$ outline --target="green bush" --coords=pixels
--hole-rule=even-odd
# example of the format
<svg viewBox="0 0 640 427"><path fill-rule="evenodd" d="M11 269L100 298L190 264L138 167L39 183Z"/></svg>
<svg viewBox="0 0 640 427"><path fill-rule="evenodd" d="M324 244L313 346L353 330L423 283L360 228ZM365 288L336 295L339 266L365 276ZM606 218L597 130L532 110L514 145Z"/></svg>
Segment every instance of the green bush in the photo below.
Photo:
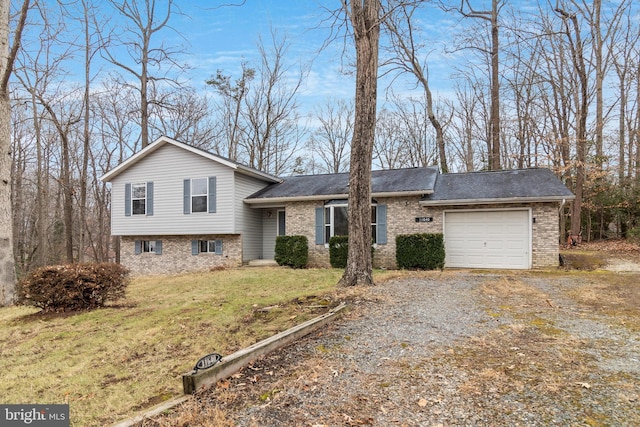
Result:
<svg viewBox="0 0 640 427"><path fill-rule="evenodd" d="M83 263L42 267L28 274L18 283L17 292L17 303L21 305L35 306L46 312L62 312L92 309L104 306L108 301L115 301L125 297L125 291L128 284L128 270L119 264L111 263Z"/></svg>
<svg viewBox="0 0 640 427"><path fill-rule="evenodd" d="M347 263L348 251L348 236L332 236L329 241L329 258L331 267L336 268L346 268Z"/></svg>
<svg viewBox="0 0 640 427"><path fill-rule="evenodd" d="M425 234L398 235L396 238L396 260L398 268L403 269L422 269L431 270L444 268L445 254L443 234Z"/></svg>
<svg viewBox="0 0 640 427"><path fill-rule="evenodd" d="M298 236L276 236L275 259L278 264L282 266L289 266L293 268L306 268L308 261L308 241L307 237L298 235Z"/></svg>
<svg viewBox="0 0 640 427"><path fill-rule="evenodd" d="M348 236L332 236L329 241L329 249L330 265L334 268L346 268L348 255ZM372 243L371 249L372 259L373 260L375 249Z"/></svg>

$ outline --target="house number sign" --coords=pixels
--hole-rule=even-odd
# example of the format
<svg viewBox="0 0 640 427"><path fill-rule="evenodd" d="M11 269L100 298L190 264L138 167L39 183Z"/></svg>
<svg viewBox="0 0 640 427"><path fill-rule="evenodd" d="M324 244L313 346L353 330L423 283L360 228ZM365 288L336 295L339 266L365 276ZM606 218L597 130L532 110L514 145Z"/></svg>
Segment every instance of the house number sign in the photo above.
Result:
<svg viewBox="0 0 640 427"><path fill-rule="evenodd" d="M415 220L415 222L431 222L433 221L433 217L416 217Z"/></svg>
<svg viewBox="0 0 640 427"><path fill-rule="evenodd" d="M216 353L212 353L205 356L200 359L196 364L193 371L203 370L208 369L212 367L222 359L221 355Z"/></svg>

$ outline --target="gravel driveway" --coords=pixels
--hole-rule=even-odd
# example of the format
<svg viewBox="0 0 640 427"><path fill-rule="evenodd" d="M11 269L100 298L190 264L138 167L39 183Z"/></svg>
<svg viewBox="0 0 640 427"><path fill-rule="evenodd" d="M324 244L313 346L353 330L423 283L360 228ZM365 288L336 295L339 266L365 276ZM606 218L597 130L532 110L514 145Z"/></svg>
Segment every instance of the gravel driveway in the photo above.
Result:
<svg viewBox="0 0 640 427"><path fill-rule="evenodd" d="M230 426L349 426L354 425L397 426L553 426L636 426L640 424L640 274L615 275L551 274L540 273L496 274L450 271L414 274L369 288L351 296L351 311L325 329L315 333L274 354L268 356L210 390L200 393L185 411L222 414ZM170 417L154 425L171 425Z"/></svg>

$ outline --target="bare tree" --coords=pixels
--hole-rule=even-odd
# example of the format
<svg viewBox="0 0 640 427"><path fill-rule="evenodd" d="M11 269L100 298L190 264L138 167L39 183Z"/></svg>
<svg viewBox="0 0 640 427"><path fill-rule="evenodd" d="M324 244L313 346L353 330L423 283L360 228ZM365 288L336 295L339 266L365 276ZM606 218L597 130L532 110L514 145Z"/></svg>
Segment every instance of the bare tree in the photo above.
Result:
<svg viewBox="0 0 640 427"><path fill-rule="evenodd" d="M112 63L136 79L138 84L135 88L139 93L140 101L140 126L142 148L146 147L150 141L149 131L150 105L158 100L149 99L150 85L161 81L172 85L177 82L166 74L172 69L184 69L183 65L178 64L177 57L182 51L178 49L168 47L161 43L157 45L152 44L155 37L164 30L173 30L169 25L169 20L176 11L172 0L167 0L165 12L155 12L159 5L156 0L129 1L124 0L109 0L117 12L121 14L126 23L124 30L120 35L112 34L108 36L103 36L103 44L113 47L104 50L106 58ZM124 46L134 62L139 68L129 64L123 59L119 59L112 48L117 46ZM154 68L159 74L153 73ZM168 70L161 74L161 70Z"/></svg>
<svg viewBox="0 0 640 427"><path fill-rule="evenodd" d="M501 168L500 161L501 157L500 152L501 145L500 138L500 81L499 54L500 50L499 43L499 24L498 19L501 8L504 4L504 0L491 0L491 10L476 10L471 4L469 0L460 0L460 5L456 10L464 17L483 20L489 23L490 27L491 40L489 53L487 52L490 57L490 89L491 95L489 129L488 128L490 145L488 166L490 170L497 170Z"/></svg>
<svg viewBox="0 0 640 427"><path fill-rule="evenodd" d="M347 265L339 284L343 286L366 285L373 285L372 268L372 260L370 248L372 239L370 219L371 203L371 180L372 154L375 136L377 101L377 85L380 31L380 22L382 11L380 0L342 0L342 10L351 26L356 53L356 68L355 113L354 130L352 139L349 181L349 200L348 223L349 243Z"/></svg>
<svg viewBox="0 0 640 427"><path fill-rule="evenodd" d="M268 47L261 39L258 44L261 62L257 70L258 75L254 86L245 98L243 137L241 143L248 166L277 175L292 169L297 151L305 132L302 128L298 107L298 96L307 73L303 64L294 72L294 67L285 61L290 43L286 37L281 37L273 30L271 36L271 43ZM296 74L293 79L290 74Z"/></svg>
<svg viewBox="0 0 640 427"><path fill-rule="evenodd" d="M328 173L338 173L347 171L349 165L348 160L349 146L350 138L353 132L353 123L354 107L352 102L338 99L339 100L329 99L325 105L317 108L315 113L315 117L318 121L320 125L313 133L310 138L310 147L313 153L320 158L321 162L320 167L321 170Z"/></svg>
<svg viewBox="0 0 640 427"><path fill-rule="evenodd" d="M251 81L255 78L255 69L249 67L246 62L242 62L241 67L241 76L236 82L232 84L230 76L223 74L223 70L217 70L216 75L207 80L206 84L212 86L220 97L219 108L219 122L222 127L221 133L223 142L219 144L218 153L223 155L234 161L238 160L239 153L238 149L242 131L242 115L244 103L249 90Z"/></svg>
<svg viewBox="0 0 640 427"><path fill-rule="evenodd" d="M300 164L297 152L306 133L298 109L298 96L307 73L307 69L305 65L287 62L287 54L290 44L286 36L280 36L272 29L270 44L266 44L261 38L258 43L260 64L254 68L244 61L241 65L243 75L233 84L230 76L225 74L220 69L207 83L216 90L219 119L217 150L231 159L239 161L259 170L277 175L287 173L297 168Z"/></svg>
<svg viewBox="0 0 640 427"><path fill-rule="evenodd" d="M389 62L401 71L412 74L424 91L428 118L436 133L436 143L441 173L449 173L447 159L443 126L435 113L432 93L429 82L427 61L418 57L425 49L424 45L417 42L413 16L418 7L416 4L401 4L394 13L386 18L384 27L388 30L391 40L392 58Z"/></svg>
<svg viewBox="0 0 640 427"><path fill-rule="evenodd" d="M373 148L373 161L376 166L385 169L396 169L409 166L410 162L409 158L415 153L410 153L412 148L407 136L407 129L403 124L400 115L397 111L393 111L391 108L381 108L378 114L376 125L376 131L375 140Z"/></svg>
<svg viewBox="0 0 640 427"><path fill-rule="evenodd" d="M186 87L179 90L172 90L168 93L158 97L164 99L164 106L163 111L158 113L152 127L158 134L169 135L178 140L187 142L191 145L204 149L209 149L214 145L215 135L215 126L212 119L213 115L207 96L199 94L194 88Z"/></svg>
<svg viewBox="0 0 640 427"><path fill-rule="evenodd" d="M25 24L30 2L29 0L24 0L21 7L11 46L9 44L10 22L10 12L11 4L10 0L0 0L0 137L0 305L4 306L13 304L15 293L15 261L14 257L11 194L11 133L10 129L11 111L9 92L9 81Z"/></svg>
<svg viewBox="0 0 640 427"><path fill-rule="evenodd" d="M457 169L466 172L471 172L477 170L478 166L476 163L480 149L478 146L481 138L478 139L479 127L476 121L478 114L475 112L479 105L476 101L474 93L466 87L457 84L456 91L456 105L450 106L453 116L449 130L450 141L449 146L452 150L454 155L450 156L450 160L458 159L458 165Z"/></svg>
<svg viewBox="0 0 640 427"><path fill-rule="evenodd" d="M627 7L626 12L619 18L625 20L621 26L621 30L611 52L611 57L618 81L618 107L619 111L618 124L618 182L623 183L627 177L631 177L633 172L632 164L633 158L633 126L627 126L628 120L629 98L633 82L633 75L638 72L634 63L640 43L640 33L637 26L633 22L632 8ZM629 130L629 134L627 139L627 130ZM628 165L625 158L629 161Z"/></svg>
<svg viewBox="0 0 640 427"><path fill-rule="evenodd" d="M570 50L574 71L577 75L579 83L577 87L576 99L578 99L576 113L576 165L575 190L575 199L572 206L571 227L571 233L574 237L581 235L581 220L583 192L585 180L587 147L587 137L588 95L588 81L587 70L584 55L584 47L577 17L575 13L569 13L557 5L555 11L559 14L563 21L564 27L564 33L567 38Z"/></svg>

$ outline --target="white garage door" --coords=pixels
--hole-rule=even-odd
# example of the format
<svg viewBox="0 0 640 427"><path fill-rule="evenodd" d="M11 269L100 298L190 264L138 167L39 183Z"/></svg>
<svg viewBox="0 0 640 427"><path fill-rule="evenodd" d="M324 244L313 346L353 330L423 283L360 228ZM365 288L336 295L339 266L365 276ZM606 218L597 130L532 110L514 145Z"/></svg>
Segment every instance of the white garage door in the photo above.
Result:
<svg viewBox="0 0 640 427"><path fill-rule="evenodd" d="M478 268L530 269L530 235L529 210L503 210L496 211L445 212L445 228L444 232L446 256L445 267Z"/></svg>

